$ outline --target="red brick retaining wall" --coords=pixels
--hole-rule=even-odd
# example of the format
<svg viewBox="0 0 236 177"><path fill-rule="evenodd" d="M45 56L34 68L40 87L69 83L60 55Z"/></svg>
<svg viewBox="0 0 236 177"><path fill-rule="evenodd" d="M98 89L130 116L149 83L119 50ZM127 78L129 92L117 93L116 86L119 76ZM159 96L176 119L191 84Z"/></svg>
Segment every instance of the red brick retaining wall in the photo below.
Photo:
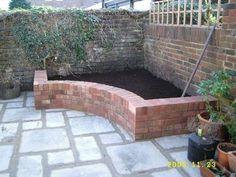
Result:
<svg viewBox="0 0 236 177"><path fill-rule="evenodd" d="M155 75L171 82L179 88L184 89L185 86L201 53L209 33L211 29L204 27L199 27L164 25L146 25L145 32L144 46L145 64L145 68ZM211 39L202 61L188 90L188 93L192 95L195 94L199 84L203 80L209 78L211 72L221 69L228 69L236 72L236 2L233 0L230 4L224 5L223 18L223 22L222 27L218 27L215 31Z"/></svg>
<svg viewBox="0 0 236 177"><path fill-rule="evenodd" d="M109 119L120 125L128 131L136 139L141 139L154 138L169 135L173 135L187 133L187 121L204 109L204 102L202 97L198 96L182 98L154 99L150 100L145 100L139 96L129 91L111 86L91 82L71 81L48 81L46 71L36 71L34 79L34 87L35 103L36 109L61 108L75 109L76 110L93 113Z"/></svg>

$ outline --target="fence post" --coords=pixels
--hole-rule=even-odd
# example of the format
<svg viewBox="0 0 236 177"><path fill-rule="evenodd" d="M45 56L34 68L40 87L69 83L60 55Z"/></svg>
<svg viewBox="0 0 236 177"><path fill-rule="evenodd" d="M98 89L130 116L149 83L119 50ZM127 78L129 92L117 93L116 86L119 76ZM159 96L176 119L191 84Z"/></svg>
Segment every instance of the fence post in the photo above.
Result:
<svg viewBox="0 0 236 177"><path fill-rule="evenodd" d="M199 0L198 13L198 26L201 26L202 16L202 0Z"/></svg>
<svg viewBox="0 0 236 177"><path fill-rule="evenodd" d="M177 25L179 25L180 21L180 0L178 0L178 13L177 17L178 15L177 20Z"/></svg>

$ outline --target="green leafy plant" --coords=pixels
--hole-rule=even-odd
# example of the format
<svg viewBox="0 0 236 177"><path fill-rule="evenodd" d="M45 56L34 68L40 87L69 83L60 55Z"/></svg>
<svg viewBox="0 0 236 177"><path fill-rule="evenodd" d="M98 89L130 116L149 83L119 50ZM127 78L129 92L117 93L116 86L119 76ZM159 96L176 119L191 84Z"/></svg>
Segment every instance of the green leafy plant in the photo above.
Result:
<svg viewBox="0 0 236 177"><path fill-rule="evenodd" d="M95 12L89 12L78 9L56 9L45 7L35 7L27 10L16 10L11 13L13 23L12 32L18 44L23 50L29 62L34 66L45 69L51 66L58 71L60 67L60 73L67 73L70 68L69 64L75 65L82 62L86 62L89 57L87 51L91 46L101 47L103 49L107 52L113 48L114 38L114 32L110 26L106 24L97 16ZM66 66L63 72L61 68Z"/></svg>
<svg viewBox="0 0 236 177"><path fill-rule="evenodd" d="M3 87L6 88L13 88L16 84L20 84L20 79L16 78L13 72L13 69L11 68L4 68L6 69L1 69L0 72L0 85L3 89Z"/></svg>
<svg viewBox="0 0 236 177"><path fill-rule="evenodd" d="M231 89L232 81L230 76L228 72L221 70L216 72L212 73L212 77L211 79L202 81L199 86L198 93L204 96L205 97L207 112L209 113L210 117L209 121L216 121L220 120L225 121L226 116L226 111L224 110L224 106L229 104L229 99L231 95ZM209 99L210 95L216 98L217 98L217 102L216 107L214 107L210 104Z"/></svg>
<svg viewBox="0 0 236 177"><path fill-rule="evenodd" d="M28 0L11 0L9 4L9 9L11 10L20 8L23 9L30 9L31 7L30 3L28 2L26 1Z"/></svg>
<svg viewBox="0 0 236 177"><path fill-rule="evenodd" d="M236 144L236 100L235 98L231 105L227 106L227 114L230 118L230 120L226 122L226 126L227 126L230 137L231 142L235 144Z"/></svg>
<svg viewBox="0 0 236 177"><path fill-rule="evenodd" d="M100 22L99 18L84 11L76 9L60 10L53 9L49 8L33 8L29 10L24 10L18 11L14 13L13 27L12 30L15 37L18 43L23 49L29 61L33 64L42 68L46 68L47 64L52 63L58 64L62 63L66 63L82 61L86 60L87 53L85 49L87 42L94 39L94 33Z"/></svg>

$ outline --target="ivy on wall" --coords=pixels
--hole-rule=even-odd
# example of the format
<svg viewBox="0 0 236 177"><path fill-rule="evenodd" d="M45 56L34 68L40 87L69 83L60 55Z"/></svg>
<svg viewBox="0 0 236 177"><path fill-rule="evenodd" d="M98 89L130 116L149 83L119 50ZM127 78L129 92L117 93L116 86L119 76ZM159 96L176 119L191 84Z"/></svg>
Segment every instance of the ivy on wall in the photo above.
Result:
<svg viewBox="0 0 236 177"><path fill-rule="evenodd" d="M52 62L61 63L68 63L74 60L77 62L86 60L87 55L85 49L87 42L94 39L94 31L98 28L100 24L100 20L97 16L89 14L84 11L76 9L60 10L51 9L45 8L33 8L28 10L21 10L14 13L13 24L12 30L15 37L20 46L22 47L29 61L36 66L40 66L41 68L45 68L48 60Z"/></svg>

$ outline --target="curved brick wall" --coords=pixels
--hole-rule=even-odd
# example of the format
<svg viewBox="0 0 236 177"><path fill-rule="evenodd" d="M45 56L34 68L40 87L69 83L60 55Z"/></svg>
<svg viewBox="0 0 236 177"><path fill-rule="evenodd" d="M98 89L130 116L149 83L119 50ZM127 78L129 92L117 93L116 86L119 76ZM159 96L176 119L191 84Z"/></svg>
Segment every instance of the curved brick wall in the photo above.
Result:
<svg viewBox="0 0 236 177"><path fill-rule="evenodd" d="M91 82L71 81L48 81L46 71L35 71L34 84L35 105L36 109L65 108L94 113L109 119L120 125L128 131L136 139L140 139L153 138L168 135L173 135L187 133L187 121L201 111L204 110L204 102L202 97L198 96L182 98L154 99L150 100L145 100L137 95L129 91L111 86Z"/></svg>

